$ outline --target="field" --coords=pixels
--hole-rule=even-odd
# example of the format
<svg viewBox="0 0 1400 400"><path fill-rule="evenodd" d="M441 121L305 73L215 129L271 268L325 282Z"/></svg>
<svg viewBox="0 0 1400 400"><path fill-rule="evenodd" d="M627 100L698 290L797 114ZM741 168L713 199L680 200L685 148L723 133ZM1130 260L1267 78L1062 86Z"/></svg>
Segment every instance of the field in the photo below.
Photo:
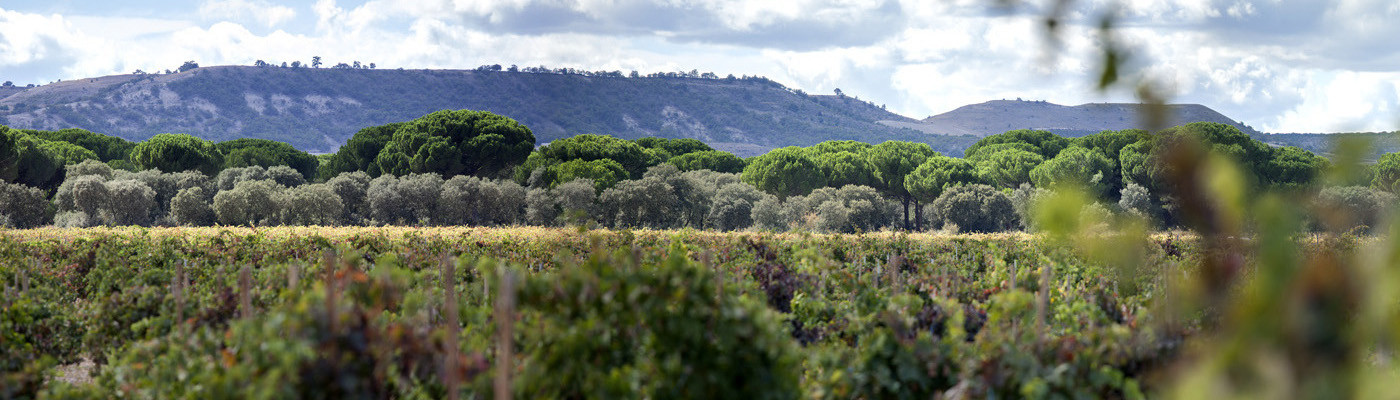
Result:
<svg viewBox="0 0 1400 400"><path fill-rule="evenodd" d="M1086 261L1073 251L1025 234L965 235L895 234L836 235L508 228L287 228L43 229L0 233L0 273L7 291L3 316L7 397L39 391L49 397L208 398L233 397L444 397L450 392L469 398L488 397L502 384L519 397L812 398L1063 395L1136 398L1154 386L1154 374L1174 359L1190 328L1155 320L1149 301L1159 283L1153 278L1113 280L1119 273ZM1142 246L1150 270L1189 264L1192 240L1158 235ZM91 377L56 376L84 359L95 363Z"/></svg>

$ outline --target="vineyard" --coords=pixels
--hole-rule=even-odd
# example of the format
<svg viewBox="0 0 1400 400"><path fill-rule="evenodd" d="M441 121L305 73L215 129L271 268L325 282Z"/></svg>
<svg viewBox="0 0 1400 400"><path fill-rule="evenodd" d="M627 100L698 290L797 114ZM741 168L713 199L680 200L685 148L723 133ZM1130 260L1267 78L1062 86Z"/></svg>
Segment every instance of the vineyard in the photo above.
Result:
<svg viewBox="0 0 1400 400"><path fill-rule="evenodd" d="M0 305L0 398L486 398L502 394L523 398L1132 398L1191 389L1187 365L1213 365L1194 353L1201 337L1226 331L1218 310L1178 297L1203 259L1200 239L1186 234L1106 235L1073 245L1041 235L837 234L595 230L576 228L144 228L44 229L0 232L0 280L6 293ZM1368 239L1311 237L1300 239L1309 253L1332 254L1367 245ZM1111 248L1116 260L1092 249ZM1126 254L1136 268L1120 268Z"/></svg>

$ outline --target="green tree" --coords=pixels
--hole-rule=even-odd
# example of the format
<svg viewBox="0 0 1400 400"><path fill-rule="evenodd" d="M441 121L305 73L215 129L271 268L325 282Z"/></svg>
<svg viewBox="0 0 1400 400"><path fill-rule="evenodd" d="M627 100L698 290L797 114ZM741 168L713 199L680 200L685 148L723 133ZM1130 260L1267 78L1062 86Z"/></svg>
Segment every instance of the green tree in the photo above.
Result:
<svg viewBox="0 0 1400 400"><path fill-rule="evenodd" d="M876 184L873 170L871 165L864 154L851 152L833 152L812 155L813 159L827 178L827 185L833 187L842 187L848 185L872 186Z"/></svg>
<svg viewBox="0 0 1400 400"><path fill-rule="evenodd" d="M699 140L689 138L671 139L652 137L645 137L633 141L644 148L653 149L660 149L664 150L673 157L698 152L715 150Z"/></svg>
<svg viewBox="0 0 1400 400"><path fill-rule="evenodd" d="M1030 175L1036 186L1044 188L1051 188L1061 185L1074 185L1090 191L1101 198L1107 198L1111 194L1107 192L1115 187L1105 180L1111 175L1110 164L1103 155L1095 151L1081 147L1071 147L1032 170Z"/></svg>
<svg viewBox="0 0 1400 400"><path fill-rule="evenodd" d="M968 148L965 152L966 156L979 152L982 147L998 144L1009 143L1024 143L1034 146L1044 159L1050 159L1054 157L1060 152L1071 145L1070 140L1046 131L1034 130L1014 130L999 134L991 135L981 139Z"/></svg>
<svg viewBox="0 0 1400 400"><path fill-rule="evenodd" d="M621 164L609 159L587 161L578 159L548 166L545 177L546 187L553 188L561 184L579 179L587 179L593 181L596 189L600 191L611 187L628 176Z"/></svg>
<svg viewBox="0 0 1400 400"><path fill-rule="evenodd" d="M138 166L144 169L158 169L165 172L198 171L210 176L216 175L223 166L223 157L214 144L187 134L160 134L136 145L132 152L132 161Z"/></svg>
<svg viewBox="0 0 1400 400"><path fill-rule="evenodd" d="M710 170L715 172L732 173L741 173L745 166L744 160L731 153L714 150L694 152L673 157L667 161L682 171Z"/></svg>
<svg viewBox="0 0 1400 400"><path fill-rule="evenodd" d="M136 144L121 138L100 134L77 128L70 128L56 131L24 131L27 133L43 140L67 142L81 147L93 152L99 160L105 162L124 159L128 158Z"/></svg>
<svg viewBox="0 0 1400 400"><path fill-rule="evenodd" d="M814 161L798 147L787 147L773 150L763 155L749 159L742 173L742 180L765 192L784 198L796 195L805 195L813 190L827 185L826 177L821 172Z"/></svg>
<svg viewBox="0 0 1400 400"><path fill-rule="evenodd" d="M944 192L932 205L940 220L956 225L960 231L971 232L997 232L1011 229L1017 225L1016 212L1010 199L1000 192L987 185L974 184L954 187Z"/></svg>
<svg viewBox="0 0 1400 400"><path fill-rule="evenodd" d="M551 142L532 153L520 167L516 168L514 177L517 183L524 184L529 183L529 177L537 169L560 163L576 160L588 161L603 160L611 160L621 165L631 179L640 178L653 161L653 157L649 155L645 148L635 142L606 135L584 134Z"/></svg>
<svg viewBox="0 0 1400 400"><path fill-rule="evenodd" d="M71 165L80 163L89 160L97 160L98 156L92 151L77 145L66 142L41 140L39 145L44 150L62 159L63 165Z"/></svg>
<svg viewBox="0 0 1400 400"><path fill-rule="evenodd" d="M48 191L57 187L63 180L64 158L54 151L54 146L45 141L0 125L0 180L18 183Z"/></svg>
<svg viewBox="0 0 1400 400"><path fill-rule="evenodd" d="M913 199L904 183L905 177L920 165L924 163L927 158L940 155L926 144L909 142L893 141L887 141L871 148L868 152L867 161L870 165L875 179L876 188L890 195L901 198L904 209L904 229L910 229L909 206Z"/></svg>
<svg viewBox="0 0 1400 400"><path fill-rule="evenodd" d="M1371 183L1372 187L1394 193L1400 193L1400 173L1400 153L1390 153L1382 156L1377 162L1373 168L1374 172L1374 176Z"/></svg>
<svg viewBox="0 0 1400 400"><path fill-rule="evenodd" d="M394 133L393 137L375 159L382 173L400 175L415 173L435 173L446 176L465 175L493 177L523 162L534 147L535 137L528 128L511 119L488 112L465 110L445 110L429 114L404 124Z"/></svg>
<svg viewBox="0 0 1400 400"><path fill-rule="evenodd" d="M392 138L394 133L406 123L399 122L378 126L364 128L359 131L346 142L317 173L322 180L328 180L343 173L359 171L366 172L372 179L382 174L378 165L375 161L379 154Z"/></svg>
<svg viewBox="0 0 1400 400"><path fill-rule="evenodd" d="M225 162L224 168L258 166L270 168L276 166L288 166L301 173L306 180L315 179L320 162L316 157L295 148L289 144L270 140L260 139L245 138L217 143L216 147L224 154Z"/></svg>
<svg viewBox="0 0 1400 400"><path fill-rule="evenodd" d="M981 183L981 179L972 163L963 159L943 156L934 156L929 158L906 177L904 181L906 191L920 204L934 201L947 189L959 185ZM916 215L916 229L922 230L922 226L917 222L923 219L921 215ZM917 207L916 214L921 212L921 207Z"/></svg>
<svg viewBox="0 0 1400 400"><path fill-rule="evenodd" d="M1039 155L1041 150L1037 147L1028 143L1020 142L1013 142L1009 143L1002 143L994 144L978 147L975 151L971 150L964 152L964 158L973 163L977 163L996 153L1007 150L1021 150Z"/></svg>
<svg viewBox="0 0 1400 400"><path fill-rule="evenodd" d="M1105 131L1074 139L1072 145L1092 149L1104 156L1110 162L1110 173L1105 178L1110 187L1108 190L1115 193L1121 191L1124 186L1120 161L1122 149L1131 144L1151 140L1152 136L1147 131L1131 129L1116 131Z"/></svg>
<svg viewBox="0 0 1400 400"><path fill-rule="evenodd" d="M1267 164L1263 166L1264 181L1274 188L1287 189L1305 188L1314 186L1323 173L1330 167L1330 163L1326 158L1318 156L1306 150L1291 146L1272 148L1272 155Z"/></svg>
<svg viewBox="0 0 1400 400"><path fill-rule="evenodd" d="M1045 161L1038 153L1012 148L996 152L983 157L975 163L977 173L983 181L996 187L1013 189L1017 188L1022 184L1030 182L1030 172Z"/></svg>

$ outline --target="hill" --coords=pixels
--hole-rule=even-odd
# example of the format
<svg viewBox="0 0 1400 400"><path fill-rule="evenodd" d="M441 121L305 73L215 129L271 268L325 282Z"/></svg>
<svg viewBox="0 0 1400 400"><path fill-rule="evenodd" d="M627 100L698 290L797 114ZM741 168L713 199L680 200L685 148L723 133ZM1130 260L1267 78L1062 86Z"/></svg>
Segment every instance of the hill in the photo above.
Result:
<svg viewBox="0 0 1400 400"><path fill-rule="evenodd" d="M314 153L332 152L361 128L408 120L442 109L485 110L511 117L531 128L540 144L583 133L607 134L629 139L645 137L694 138L742 156L757 155L779 146L807 146L827 140L853 140L875 143L891 140L927 142L944 154L957 155L981 137L1014 129L1044 129L1067 137L1137 127L1138 104L1088 104L1067 107L1042 101L999 100L969 105L921 120L894 114L877 105L848 96L810 95L761 77L721 78L713 74L673 73L629 77L619 72L594 72L532 68L516 71L485 67L471 70L403 70L221 66L199 68L175 74L131 74L65 81L34 87L0 87L0 123L18 128L51 130L76 127L138 141L160 133L187 133L217 141L245 138L275 139ZM1257 137L1274 136L1273 142L1320 144L1316 137L1265 135L1200 104L1170 105L1175 124L1199 121L1229 123Z"/></svg>
<svg viewBox="0 0 1400 400"><path fill-rule="evenodd" d="M766 79L670 74L652 77L625 77L621 73L545 72L517 72L493 70L410 70L322 69L224 66L201 68L169 75L120 75L60 82L23 90L0 99L0 122L17 128L50 129L77 127L139 141L166 132L187 133L217 141L246 137L279 140L311 152L331 152L362 127L409 120L440 109L485 110L511 117L532 128L540 144L582 133L602 133L630 139L651 136L699 139L719 148L750 156L781 146L814 144L822 141L844 139L877 142L887 140L927 140L919 131L883 125L876 121L916 122L870 103L847 97L806 95Z"/></svg>
<svg viewBox="0 0 1400 400"><path fill-rule="evenodd" d="M965 135L984 136L1017 129L1033 129L1050 131L1063 136L1077 137L1106 130L1116 130L1140 128L1144 126L1139 120L1141 105L1124 103L1094 103L1075 106L1065 106L1042 101L997 100L965 106L912 123L895 121L882 122L887 125L918 130L929 134L944 135ZM1258 131L1200 104L1174 104L1167 106L1170 114L1169 126L1179 125L1192 122L1216 122L1232 125L1251 135L1259 135Z"/></svg>

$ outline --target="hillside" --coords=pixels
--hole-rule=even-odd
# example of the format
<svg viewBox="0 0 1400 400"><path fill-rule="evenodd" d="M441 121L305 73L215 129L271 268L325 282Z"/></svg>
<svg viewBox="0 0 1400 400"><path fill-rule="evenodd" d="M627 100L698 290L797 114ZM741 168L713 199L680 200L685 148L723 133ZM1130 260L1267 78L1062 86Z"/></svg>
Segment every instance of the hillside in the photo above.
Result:
<svg viewBox="0 0 1400 400"><path fill-rule="evenodd" d="M314 153L332 152L362 127L409 120L442 109L484 109L516 119L531 128L540 144L582 133L601 133L629 139L651 136L700 139L714 147L744 156L757 155L779 146L806 146L828 140L855 140L874 143L890 140L925 141L944 154L957 155L981 137L1014 129L1042 129L1066 136L1137 127L1138 104L1092 104L1064 106L1041 101L1001 100L969 105L921 120L901 116L868 102L845 96L809 95L763 78L720 78L712 74L663 74L647 77L627 77L619 72L602 73L531 68L529 72L493 70L399 70L222 66L199 68L176 74L119 75L64 81L41 86L0 88L0 124L21 128L49 130L76 127L138 141L160 133L187 133L217 141L248 137L282 141ZM1171 105L1176 124L1198 121L1226 122L1259 137L1255 130L1202 105Z"/></svg>
<svg viewBox="0 0 1400 400"><path fill-rule="evenodd" d="M1094 103L1075 106L1065 106L1041 101L997 100L964 106L942 114L935 115L915 123L892 121L883 123L890 126L907 128L938 135L965 135L984 136L1016 129L1034 129L1051 131L1064 136L1081 136L1105 130L1117 130L1139 128L1143 126L1139 120L1140 105L1121 103ZM1172 117L1168 125L1177 125L1193 122L1217 122L1235 126L1252 135L1260 134L1252 128L1233 120L1205 106L1196 104L1175 104L1168 106Z"/></svg>
<svg viewBox="0 0 1400 400"><path fill-rule="evenodd" d="M876 142L887 140L925 140L926 136L916 131L882 125L875 121L916 122L866 102L846 97L805 95L763 78L726 78L637 77L471 70L398 70L271 68L226 66L201 68L172 75L120 75L60 82L25 90L0 99L0 122L17 128L50 129L78 127L138 141L165 132L189 133L215 141L246 137L280 140L311 152L331 152L362 127L409 120L440 109L483 109L517 119L533 130L540 144L581 133L603 133L630 139L651 136L695 138L738 154L754 155L775 147L814 144L825 140L846 139Z"/></svg>

